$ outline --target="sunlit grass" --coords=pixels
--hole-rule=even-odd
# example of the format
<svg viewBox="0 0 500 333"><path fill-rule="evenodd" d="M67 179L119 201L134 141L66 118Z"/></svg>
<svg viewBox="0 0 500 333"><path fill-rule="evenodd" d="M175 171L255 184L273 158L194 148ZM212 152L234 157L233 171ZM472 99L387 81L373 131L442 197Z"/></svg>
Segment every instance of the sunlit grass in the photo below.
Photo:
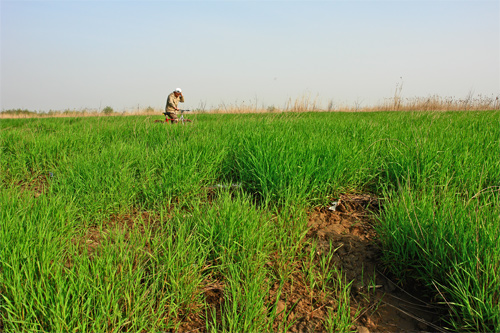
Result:
<svg viewBox="0 0 500 333"><path fill-rule="evenodd" d="M384 250L384 259L403 285L407 278L420 280L437 299L447 305L453 316L449 325L457 330L496 331L500 329L499 293L500 277L499 189L500 185L500 115L498 111L481 112L401 113L274 113L193 115L194 122L186 126L157 124L148 116L123 117L3 119L0 123L0 318L5 331L102 331L119 330L138 331L179 330L189 321L211 331L264 331L289 329L292 308L277 314L279 295L269 300L270 288L301 282L313 296L344 300L336 306L329 306L323 328L330 331L351 330L354 324L349 307L350 282L328 261L328 257L316 258L304 238L307 227L306 208L326 204L341 193L373 193L383 198L378 227ZM211 292L221 296L209 302Z"/></svg>

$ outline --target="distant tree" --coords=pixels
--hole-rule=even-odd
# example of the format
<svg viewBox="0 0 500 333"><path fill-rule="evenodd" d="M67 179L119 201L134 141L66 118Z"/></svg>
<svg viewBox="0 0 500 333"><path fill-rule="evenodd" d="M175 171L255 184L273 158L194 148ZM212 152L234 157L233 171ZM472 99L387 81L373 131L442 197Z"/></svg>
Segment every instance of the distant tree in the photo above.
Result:
<svg viewBox="0 0 500 333"><path fill-rule="evenodd" d="M35 115L36 113L36 112L25 109L11 109L7 110L2 110L0 113L7 115Z"/></svg>
<svg viewBox="0 0 500 333"><path fill-rule="evenodd" d="M108 106L106 106L103 110L102 112L107 115L112 114L114 111L112 107Z"/></svg>
<svg viewBox="0 0 500 333"><path fill-rule="evenodd" d="M277 111L277 109L273 104L271 107L270 105L267 109L267 112L273 112Z"/></svg>

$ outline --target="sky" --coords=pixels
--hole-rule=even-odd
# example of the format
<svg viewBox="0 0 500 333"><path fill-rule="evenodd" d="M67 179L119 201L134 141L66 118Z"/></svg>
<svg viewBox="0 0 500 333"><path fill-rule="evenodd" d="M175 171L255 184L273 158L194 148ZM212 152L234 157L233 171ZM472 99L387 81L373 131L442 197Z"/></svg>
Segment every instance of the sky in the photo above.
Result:
<svg viewBox="0 0 500 333"><path fill-rule="evenodd" d="M488 96L500 96L500 1L466 0L410 0L388 1L377 0L227 1L122 1L112 0L48 1L0 0L0 110L25 109L42 112L52 110L101 110L108 105L116 111L126 111L150 107L163 109L168 94L178 87L182 89L186 100L183 107L208 109L232 105L248 105L260 107L283 107L287 102L309 98L326 107L329 102L339 105L374 105L394 96L395 90L402 85L401 96L407 98L432 96L463 98L470 94Z"/></svg>

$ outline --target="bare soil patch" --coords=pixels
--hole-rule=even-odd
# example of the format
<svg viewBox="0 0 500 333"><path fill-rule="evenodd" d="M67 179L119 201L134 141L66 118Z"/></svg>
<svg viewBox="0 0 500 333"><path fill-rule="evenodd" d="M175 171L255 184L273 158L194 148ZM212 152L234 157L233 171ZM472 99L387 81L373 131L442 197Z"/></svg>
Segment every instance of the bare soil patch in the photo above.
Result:
<svg viewBox="0 0 500 333"><path fill-rule="evenodd" d="M149 212L143 211L135 210L126 214L117 214L113 215L101 226L91 226L85 229L82 235L76 236L72 239L72 243L78 247L81 253L86 252L89 256L93 256L98 249L105 237L117 233L122 233L127 241L128 240L132 232L137 231L144 234L146 228L158 223L159 217ZM150 249L150 243L146 244L148 252Z"/></svg>
<svg viewBox="0 0 500 333"><path fill-rule="evenodd" d="M20 193L27 191L32 193L34 198L38 198L39 197L46 192L49 186L49 179L51 176L51 174L47 175L43 174L32 178L32 179L20 181L16 184L20 187Z"/></svg>
<svg viewBox="0 0 500 333"><path fill-rule="evenodd" d="M379 209L378 199L368 195L343 195L337 202L335 210L327 208L317 208L311 212L309 219L309 231L306 237L317 240L319 251L328 251L332 245L337 249L335 259L336 264L341 268L348 281L353 281L351 306L360 306L366 309L356 318L359 332L410 332L445 331L436 324L439 320L438 314L442 311L423 300L419 299L419 286L415 285L412 291L406 291L400 288L383 273L383 267L379 260L381 251L373 225L372 212Z"/></svg>

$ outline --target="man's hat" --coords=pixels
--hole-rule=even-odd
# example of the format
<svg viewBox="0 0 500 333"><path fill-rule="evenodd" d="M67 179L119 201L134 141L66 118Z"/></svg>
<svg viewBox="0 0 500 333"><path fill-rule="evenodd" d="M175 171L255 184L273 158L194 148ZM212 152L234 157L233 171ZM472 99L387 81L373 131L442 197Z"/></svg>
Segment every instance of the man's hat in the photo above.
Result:
<svg viewBox="0 0 500 333"><path fill-rule="evenodd" d="M177 88L173 91L177 93L182 93L182 92L181 88Z"/></svg>

